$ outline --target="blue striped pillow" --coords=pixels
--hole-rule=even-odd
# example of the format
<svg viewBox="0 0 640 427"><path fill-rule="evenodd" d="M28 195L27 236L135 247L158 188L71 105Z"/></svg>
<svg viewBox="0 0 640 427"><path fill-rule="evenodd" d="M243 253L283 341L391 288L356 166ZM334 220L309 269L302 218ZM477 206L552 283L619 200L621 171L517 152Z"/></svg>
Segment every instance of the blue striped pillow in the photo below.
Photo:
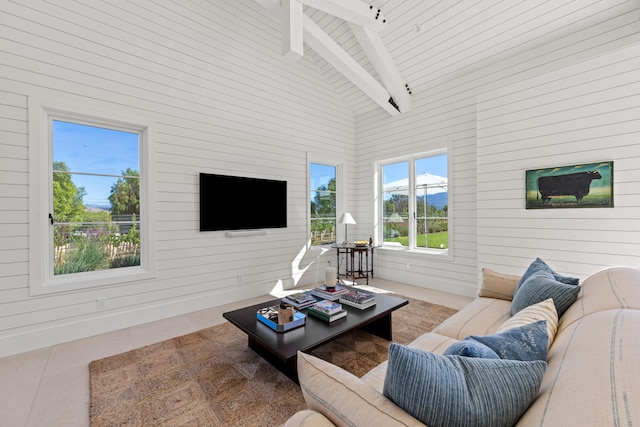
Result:
<svg viewBox="0 0 640 427"><path fill-rule="evenodd" d="M521 310L529 306L543 301L552 297L559 317L576 301L581 288L577 285L573 285L562 283L556 280L550 272L546 271L538 271L527 278L517 289L513 297L511 308L511 314L514 315Z"/></svg>
<svg viewBox="0 0 640 427"><path fill-rule="evenodd" d="M397 405L416 418L430 427L451 427L513 426L526 410L538 392L546 366L546 361L521 361L500 359L470 358L456 355L444 356L405 346L392 342L389 351L389 359L384 384L383 394Z"/></svg>
<svg viewBox="0 0 640 427"><path fill-rule="evenodd" d="M515 294L522 285L531 275L540 271L545 271L551 274L556 281L566 284L571 285L579 285L579 279L577 278L566 276L561 275L553 270L551 267L538 257L536 260L531 263L525 272L521 277L514 293Z"/></svg>

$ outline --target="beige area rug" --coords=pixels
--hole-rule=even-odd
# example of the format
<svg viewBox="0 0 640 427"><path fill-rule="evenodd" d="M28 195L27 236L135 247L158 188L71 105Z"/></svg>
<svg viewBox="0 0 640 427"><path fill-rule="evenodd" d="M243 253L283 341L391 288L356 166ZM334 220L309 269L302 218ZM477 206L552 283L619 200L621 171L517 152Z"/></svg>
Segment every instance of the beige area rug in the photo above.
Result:
<svg viewBox="0 0 640 427"><path fill-rule="evenodd" d="M299 386L247 347L247 336L229 322L90 363L90 426L279 426L297 411L306 408ZM389 342L383 339L361 331L355 331L312 351L314 355L340 366L358 376L362 376L387 358ZM445 319L454 314L457 310L402 296L410 301L408 305L394 312L392 317L394 341L406 344L425 332L430 331Z"/></svg>

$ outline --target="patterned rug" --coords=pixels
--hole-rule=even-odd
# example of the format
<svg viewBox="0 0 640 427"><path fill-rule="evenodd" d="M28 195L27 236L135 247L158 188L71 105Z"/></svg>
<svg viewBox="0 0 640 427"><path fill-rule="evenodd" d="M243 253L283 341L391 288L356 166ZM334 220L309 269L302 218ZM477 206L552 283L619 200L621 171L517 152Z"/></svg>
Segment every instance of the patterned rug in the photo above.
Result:
<svg viewBox="0 0 640 427"><path fill-rule="evenodd" d="M229 323L219 325L90 363L90 426L279 426L298 410L306 408L299 386L247 347L247 335ZM360 377L387 358L389 342L366 332L355 331L312 351L314 355L331 362ZM392 318L394 341L406 344L425 332L430 331L457 310L402 296L409 304L394 312Z"/></svg>

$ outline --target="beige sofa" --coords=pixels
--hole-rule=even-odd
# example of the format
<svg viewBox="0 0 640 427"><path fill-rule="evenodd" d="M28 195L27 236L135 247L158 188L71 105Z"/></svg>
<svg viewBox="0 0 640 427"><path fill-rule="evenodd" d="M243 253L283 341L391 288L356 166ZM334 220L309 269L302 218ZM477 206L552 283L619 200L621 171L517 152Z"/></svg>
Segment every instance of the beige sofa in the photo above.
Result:
<svg viewBox="0 0 640 427"><path fill-rule="evenodd" d="M550 327L555 336L550 337L551 344L547 356L547 367L538 393L518 422L517 426L640 426L640 270L626 267L612 267L598 272L583 280L578 298L559 319L556 328ZM401 409L383 395L384 380L388 362L384 362L359 379L334 365L300 352L298 364L301 388L309 409L297 413L287 421L286 426L419 426L423 424ZM452 344L470 335L487 335L495 333L503 324L511 319L511 298L519 277L500 275L484 269L484 282L477 298L434 330L417 338L409 346L440 354Z"/></svg>

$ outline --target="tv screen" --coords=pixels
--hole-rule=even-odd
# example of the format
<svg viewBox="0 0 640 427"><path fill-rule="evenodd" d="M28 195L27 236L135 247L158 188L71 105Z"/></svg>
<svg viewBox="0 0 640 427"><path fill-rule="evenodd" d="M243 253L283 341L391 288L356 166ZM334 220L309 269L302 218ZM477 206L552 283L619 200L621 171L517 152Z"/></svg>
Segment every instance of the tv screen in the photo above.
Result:
<svg viewBox="0 0 640 427"><path fill-rule="evenodd" d="M287 228L287 185L286 181L200 173L200 231L233 230L246 230L272 228Z"/></svg>

